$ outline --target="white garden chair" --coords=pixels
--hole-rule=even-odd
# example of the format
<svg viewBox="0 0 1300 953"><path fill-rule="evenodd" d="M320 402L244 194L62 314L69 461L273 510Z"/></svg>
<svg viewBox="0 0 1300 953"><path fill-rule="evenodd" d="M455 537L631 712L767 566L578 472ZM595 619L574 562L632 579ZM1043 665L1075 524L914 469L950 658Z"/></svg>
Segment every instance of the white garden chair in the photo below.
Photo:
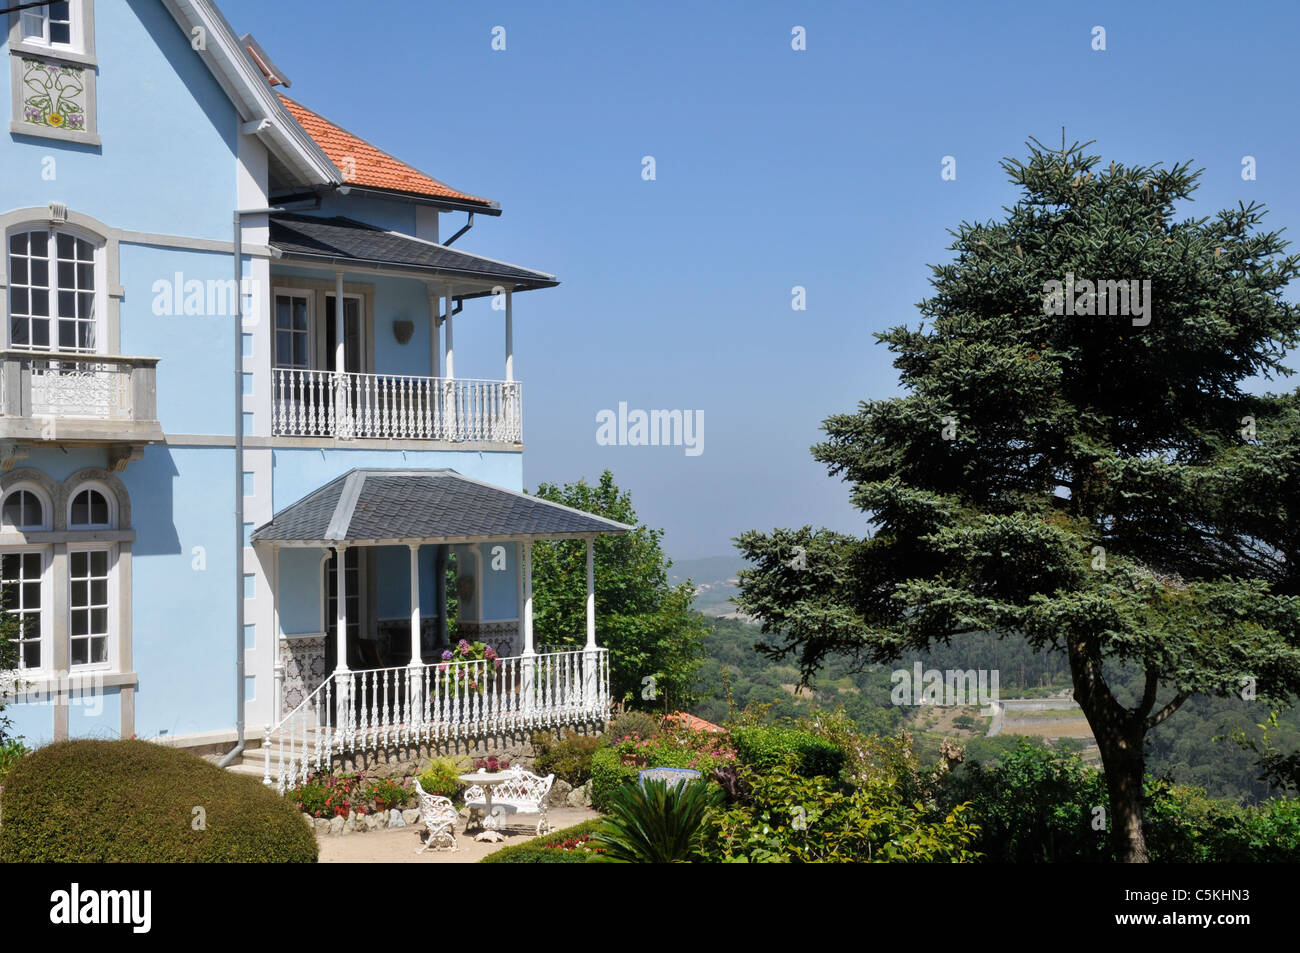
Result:
<svg viewBox="0 0 1300 953"><path fill-rule="evenodd" d="M454 851L458 849L455 831L455 824L458 818L458 814L450 800L445 797L430 794L424 791L416 778L415 787L419 801L419 810L427 831L427 836L423 846L415 852L422 853L433 847L437 850L449 849ZM444 841L446 846L438 846Z"/></svg>

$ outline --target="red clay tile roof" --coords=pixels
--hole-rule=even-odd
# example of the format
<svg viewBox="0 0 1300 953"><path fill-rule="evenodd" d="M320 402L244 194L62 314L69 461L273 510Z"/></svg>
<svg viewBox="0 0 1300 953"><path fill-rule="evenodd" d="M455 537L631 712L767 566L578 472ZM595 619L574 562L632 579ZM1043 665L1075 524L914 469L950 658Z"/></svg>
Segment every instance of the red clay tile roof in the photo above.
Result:
<svg viewBox="0 0 1300 953"><path fill-rule="evenodd" d="M349 184L487 205L494 204L489 200L456 190L413 168L287 97L279 96L290 113L340 170Z"/></svg>
<svg viewBox="0 0 1300 953"><path fill-rule="evenodd" d="M725 732L724 728L685 712L673 712L666 717L670 720L676 720L691 730L715 732Z"/></svg>

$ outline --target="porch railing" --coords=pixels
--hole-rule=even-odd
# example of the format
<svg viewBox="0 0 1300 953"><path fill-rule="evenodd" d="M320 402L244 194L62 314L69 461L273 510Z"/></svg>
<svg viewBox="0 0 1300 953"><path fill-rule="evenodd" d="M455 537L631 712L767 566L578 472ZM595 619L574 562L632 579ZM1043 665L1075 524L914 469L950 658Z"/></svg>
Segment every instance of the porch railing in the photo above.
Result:
<svg viewBox="0 0 1300 953"><path fill-rule="evenodd" d="M522 443L521 383L517 382L351 373L275 367L273 374L273 433L279 436L436 440L454 442Z"/></svg>
<svg viewBox="0 0 1300 953"><path fill-rule="evenodd" d="M157 358L71 352L47 352L6 350L0 352L0 414L7 416L50 416L118 421L147 421L156 419L155 396Z"/></svg>
<svg viewBox="0 0 1300 953"><path fill-rule="evenodd" d="M485 661L435 663L336 673L328 678L281 721L265 729L265 783L283 791L304 781L308 776L331 765L335 757L393 746L481 736L497 732L555 727L608 716L610 700L608 649L577 650Z"/></svg>

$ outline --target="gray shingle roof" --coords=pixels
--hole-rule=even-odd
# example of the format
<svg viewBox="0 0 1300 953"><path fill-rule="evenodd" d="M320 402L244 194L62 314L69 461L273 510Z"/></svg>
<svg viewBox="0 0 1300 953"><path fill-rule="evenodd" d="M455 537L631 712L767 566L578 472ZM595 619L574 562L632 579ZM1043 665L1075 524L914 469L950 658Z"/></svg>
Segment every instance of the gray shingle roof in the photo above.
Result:
<svg viewBox="0 0 1300 953"><path fill-rule="evenodd" d="M556 286L560 282L552 275L471 254L383 229L343 217L321 217L302 214L280 213L270 217L269 244L286 258L338 261L424 270L438 275L504 283L513 291Z"/></svg>
<svg viewBox="0 0 1300 953"><path fill-rule="evenodd" d="M516 536L555 538L629 531L632 527L555 503L474 480L449 469L354 469L330 482L280 512L253 533L253 541L325 545L336 541L366 543L401 540L450 540Z"/></svg>

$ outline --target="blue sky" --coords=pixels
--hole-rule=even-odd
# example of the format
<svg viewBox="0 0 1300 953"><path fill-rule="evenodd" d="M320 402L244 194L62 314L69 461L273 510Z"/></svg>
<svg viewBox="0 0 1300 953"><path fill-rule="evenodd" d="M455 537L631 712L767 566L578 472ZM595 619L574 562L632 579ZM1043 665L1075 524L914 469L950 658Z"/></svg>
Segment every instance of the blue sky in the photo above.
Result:
<svg viewBox="0 0 1300 953"><path fill-rule="evenodd" d="M515 307L517 371L524 384L526 483L594 478L608 466L648 524L666 529L666 550L677 559L726 554L741 530L808 523L861 533L864 521L808 452L824 417L897 392L896 374L871 332L917 320L914 304L928 293L929 264L947 260L951 226L996 216L1015 196L997 162L1023 153L1025 138L1096 140L1094 152L1127 164L1191 160L1206 171L1192 212L1203 216L1240 200L1265 202L1272 228L1290 225L1300 213L1300 136L1292 119L1298 6L1287 3L955 3L841 4L383 3L221 0L236 32L252 32L294 83L289 95L435 177L503 204L501 219L480 218L459 247L558 274L561 287L518 296ZM596 413L624 401L631 407L704 411L704 453L688 457L681 448L597 446ZM501 377L501 316L473 302L456 324L457 376ZM791 288L806 287L807 311L791 310ZM807 50L791 50L791 29L806 28ZM940 179L945 155L957 159L956 181ZM1257 159L1257 181L1240 177L1245 155ZM656 181L641 179L645 155L656 158ZM490 47L495 26L506 28L506 51ZM1106 51L1090 48L1097 24L1106 29Z"/></svg>

